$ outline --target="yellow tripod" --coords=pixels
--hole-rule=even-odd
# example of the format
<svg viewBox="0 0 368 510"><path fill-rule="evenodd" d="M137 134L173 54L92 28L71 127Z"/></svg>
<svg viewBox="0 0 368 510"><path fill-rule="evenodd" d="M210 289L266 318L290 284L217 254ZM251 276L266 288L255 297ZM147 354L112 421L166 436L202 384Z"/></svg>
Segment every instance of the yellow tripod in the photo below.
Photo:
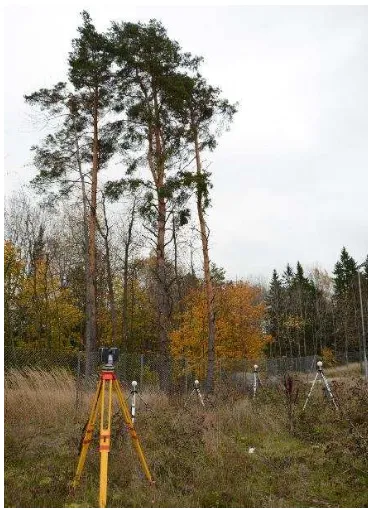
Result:
<svg viewBox="0 0 368 510"><path fill-rule="evenodd" d="M111 424L112 408L112 396L114 391L115 393L126 425L131 437L133 444L146 477L151 484L154 483L145 458L126 403L124 397L122 389L114 370L113 366L108 366L102 369L96 392L93 401L92 407L87 425L84 434L75 477L72 484L75 489L79 484L89 447L92 440L94 426L97 418L98 413L100 410L100 441L99 445L100 457L100 474L99 505L102 509L106 506L107 492L108 455L110 450ZM107 403L104 397L107 396Z"/></svg>

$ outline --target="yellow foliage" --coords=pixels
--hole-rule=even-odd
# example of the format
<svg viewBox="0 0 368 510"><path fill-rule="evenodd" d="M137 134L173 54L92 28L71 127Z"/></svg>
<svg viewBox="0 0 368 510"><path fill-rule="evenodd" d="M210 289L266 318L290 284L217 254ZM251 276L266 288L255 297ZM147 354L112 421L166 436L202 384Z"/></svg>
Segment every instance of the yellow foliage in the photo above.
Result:
<svg viewBox="0 0 368 510"><path fill-rule="evenodd" d="M70 341L78 336L78 331L83 315L74 303L70 290L61 287L59 278L52 275L46 261L41 258L35 263L31 273L22 277L22 285L18 287L17 296L17 304L22 321L17 326L17 345L32 345L36 347L49 347L62 349L70 347Z"/></svg>
<svg viewBox="0 0 368 510"><path fill-rule="evenodd" d="M5 300L14 298L16 294L18 294L21 288L22 284L23 277L23 273L25 265L21 259L19 250L15 247L11 241L5 241L4 248L4 294Z"/></svg>
<svg viewBox="0 0 368 510"><path fill-rule="evenodd" d="M265 334L262 329L265 312L265 305L261 302L259 289L246 283L241 282L236 284L229 284L216 289L215 306L216 328L216 357L238 359L242 358L255 359L260 356L265 345L271 341L271 337ZM207 356L208 326L206 298L203 290L193 290L184 302L185 311L177 317L179 326L171 333L171 350L174 357L186 357L194 364L200 364L200 360L205 360Z"/></svg>
<svg viewBox="0 0 368 510"><path fill-rule="evenodd" d="M337 363L336 362L336 361L334 353L332 349L326 347L322 349L321 354L323 361L324 365L327 367L332 366Z"/></svg>

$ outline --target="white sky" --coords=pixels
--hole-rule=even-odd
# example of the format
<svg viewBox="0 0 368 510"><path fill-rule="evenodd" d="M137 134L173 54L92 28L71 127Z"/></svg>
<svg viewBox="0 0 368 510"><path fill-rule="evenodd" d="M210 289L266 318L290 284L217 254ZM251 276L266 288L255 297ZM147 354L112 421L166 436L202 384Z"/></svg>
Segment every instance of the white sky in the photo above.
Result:
<svg viewBox="0 0 368 510"><path fill-rule="evenodd" d="M5 194L11 194L36 174L31 166L30 146L47 134L32 122L31 108L24 104L23 95L65 80L68 54L80 20L79 11L88 9L98 29L103 31L112 20L148 21L151 17L161 20L172 38L178 40L184 50L203 56L205 61L202 72L212 84L220 86L228 99L241 104L230 131L220 138L219 146L210 159L214 185L209 222L211 230L211 258L218 265L224 267L229 278L263 275L269 281L273 267L282 273L288 261L293 267L299 259L305 268L317 264L331 272L344 244L357 262L362 262L368 253L368 29L368 10L367 6L283 7L264 6L204 7L129 7L102 2L94 4L75 2L73 6L60 4L24 6L14 5L5 7Z"/></svg>

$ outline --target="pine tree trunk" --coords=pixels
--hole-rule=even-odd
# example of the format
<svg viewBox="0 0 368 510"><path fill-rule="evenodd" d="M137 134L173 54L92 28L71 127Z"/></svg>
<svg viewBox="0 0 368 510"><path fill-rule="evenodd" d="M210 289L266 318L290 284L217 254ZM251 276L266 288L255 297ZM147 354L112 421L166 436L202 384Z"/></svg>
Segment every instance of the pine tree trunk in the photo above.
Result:
<svg viewBox="0 0 368 510"><path fill-rule="evenodd" d="M207 308L208 338L208 355L207 378L206 384L208 393L213 393L214 389L215 363L215 326L214 303L214 295L210 271L210 264L208 242L207 226L204 214L203 194L201 189L197 188L197 210L200 227L201 238L203 258L203 262L205 285ZM196 131L194 140L195 146L195 152L197 176L201 176L202 172L198 136Z"/></svg>
<svg viewBox="0 0 368 510"><path fill-rule="evenodd" d="M88 204L85 180L82 167L82 162L80 154L80 150L76 126L75 117L73 110L73 103L70 107L70 112L72 116L75 133L76 138L75 139L76 155L78 170L81 182L82 195L83 213L83 226L84 248L84 260L85 268L84 266L85 278L85 314L87 318L88 312L87 306L88 296L89 268L88 270L89 262L88 250L89 244L88 219Z"/></svg>
<svg viewBox="0 0 368 510"><path fill-rule="evenodd" d="M97 196L98 153L98 88L96 87L94 91L93 122L93 154L91 188L91 194L89 214L89 233L88 256L88 275L87 298L86 311L87 309L86 326L86 376L91 375L93 368L93 354L97 348L97 327L96 304L96 218Z"/></svg>
<svg viewBox="0 0 368 510"><path fill-rule="evenodd" d="M156 261L157 277L158 320L159 330L159 338L161 359L160 370L160 386L163 391L170 392L170 357L168 331L170 311L168 296L166 285L165 248L165 234L166 212L166 202L164 198L159 198L158 205L158 221L157 244L157 256Z"/></svg>

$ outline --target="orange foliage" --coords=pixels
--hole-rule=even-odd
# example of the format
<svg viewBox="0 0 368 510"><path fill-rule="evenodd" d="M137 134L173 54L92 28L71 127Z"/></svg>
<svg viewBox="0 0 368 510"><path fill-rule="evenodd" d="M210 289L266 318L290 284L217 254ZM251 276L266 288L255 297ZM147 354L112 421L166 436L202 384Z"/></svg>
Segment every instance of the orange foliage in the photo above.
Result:
<svg viewBox="0 0 368 510"><path fill-rule="evenodd" d="M216 357L221 358L239 358L256 359L260 356L265 345L271 341L271 337L263 332L262 326L265 313L265 306L261 299L259 289L243 282L235 284L228 284L216 289L215 304L216 330ZM174 357L186 357L190 359L207 359L207 344L208 332L206 300L204 292L200 290L194 290L187 298L184 303L185 311L178 316L178 328L171 333L171 349Z"/></svg>

